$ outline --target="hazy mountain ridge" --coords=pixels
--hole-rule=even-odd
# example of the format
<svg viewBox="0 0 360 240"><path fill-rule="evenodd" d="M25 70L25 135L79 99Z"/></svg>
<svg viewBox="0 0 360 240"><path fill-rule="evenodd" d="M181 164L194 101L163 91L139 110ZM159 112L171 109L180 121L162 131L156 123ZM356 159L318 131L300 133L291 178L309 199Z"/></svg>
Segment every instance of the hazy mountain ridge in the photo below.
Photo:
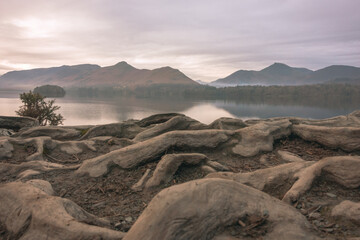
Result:
<svg viewBox="0 0 360 240"><path fill-rule="evenodd" d="M224 78L222 78L212 82L211 85L216 86L252 85L294 85L313 84L324 83L339 78L360 78L360 68L342 65L334 65L314 71L304 68L294 68L282 63L275 63L270 66L259 71L247 70L240 70L235 72Z"/></svg>
<svg viewBox="0 0 360 240"><path fill-rule="evenodd" d="M85 64L81 65L34 69L30 70L16 71L9 72L0 77L0 86L3 88L32 88L36 86L48 84L54 84L66 87L99 87L103 86L120 87L128 87L145 86L155 84L197 85L197 83L178 70L170 67L164 67L152 70L142 69L138 69L125 62L120 62L112 66L102 67L97 65Z"/></svg>
<svg viewBox="0 0 360 240"><path fill-rule="evenodd" d="M12 71L0 76L0 87L3 89L32 89L37 86L49 84L58 85L64 87L117 87L121 88L126 87L130 88L155 85L159 84L174 85L187 85L191 86L200 84L221 87L244 85L297 85L329 83L336 83L359 84L360 74L360 68L356 67L341 65L335 65L327 67L314 71L304 68L295 68L282 63L275 63L259 71L249 70L240 70L233 73L228 76L209 83L201 81L194 81L179 70L169 67L164 67L151 70L145 69L138 69L123 61L111 66L101 67L97 65L85 64L70 66L65 65L58 67L31 69L33 70Z"/></svg>

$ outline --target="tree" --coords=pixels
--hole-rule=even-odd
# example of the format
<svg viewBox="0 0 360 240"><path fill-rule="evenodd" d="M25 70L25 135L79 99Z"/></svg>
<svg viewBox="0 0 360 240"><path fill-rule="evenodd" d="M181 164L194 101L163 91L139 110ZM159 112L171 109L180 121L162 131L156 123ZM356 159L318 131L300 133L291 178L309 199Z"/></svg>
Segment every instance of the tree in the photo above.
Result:
<svg viewBox="0 0 360 240"><path fill-rule="evenodd" d="M42 96L49 97L64 97L65 95L65 90L59 86L55 85L42 85L44 86L36 87L33 91L34 93L38 93L42 95Z"/></svg>
<svg viewBox="0 0 360 240"><path fill-rule="evenodd" d="M20 94L20 98L23 104L16 113L21 116L25 116L34 118L38 120L40 125L44 126L49 124L50 125L58 125L63 123L64 117L60 114L56 114L55 111L59 110L61 106L54 106L55 100L45 101L45 97L37 93L29 92Z"/></svg>

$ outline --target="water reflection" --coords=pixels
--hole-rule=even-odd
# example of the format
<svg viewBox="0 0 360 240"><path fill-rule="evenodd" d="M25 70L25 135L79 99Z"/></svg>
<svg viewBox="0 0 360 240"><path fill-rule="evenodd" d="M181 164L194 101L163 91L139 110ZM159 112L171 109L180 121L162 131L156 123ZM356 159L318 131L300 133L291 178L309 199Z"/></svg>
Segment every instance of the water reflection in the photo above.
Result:
<svg viewBox="0 0 360 240"><path fill-rule="evenodd" d="M184 99L160 99L122 98L110 99L88 98L76 98L68 96L64 98L56 99L56 104L62 107L59 112L65 117L64 125L93 125L117 122L129 119L141 119L150 115L158 113L173 112L179 112L207 124L221 117L238 117L243 119L254 118L265 118L283 116L293 116L318 119L347 114L355 110L355 107L333 108L325 108L309 106L291 106L234 102L221 100L203 101L195 101ZM0 115L15 116L15 112L21 104L18 93L0 93Z"/></svg>

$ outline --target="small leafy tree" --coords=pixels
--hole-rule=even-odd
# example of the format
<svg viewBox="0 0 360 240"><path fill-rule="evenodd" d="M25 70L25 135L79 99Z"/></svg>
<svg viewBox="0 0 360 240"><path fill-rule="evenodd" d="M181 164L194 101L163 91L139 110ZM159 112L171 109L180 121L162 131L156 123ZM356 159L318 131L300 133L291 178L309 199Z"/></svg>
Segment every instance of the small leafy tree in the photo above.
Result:
<svg viewBox="0 0 360 240"><path fill-rule="evenodd" d="M38 120L40 125L44 126L49 124L50 125L57 125L62 124L64 119L62 115L54 113L61 107L54 105L55 100L50 100L46 102L45 97L37 93L29 92L20 94L20 98L23 104L16 113L21 116L25 116L34 118Z"/></svg>

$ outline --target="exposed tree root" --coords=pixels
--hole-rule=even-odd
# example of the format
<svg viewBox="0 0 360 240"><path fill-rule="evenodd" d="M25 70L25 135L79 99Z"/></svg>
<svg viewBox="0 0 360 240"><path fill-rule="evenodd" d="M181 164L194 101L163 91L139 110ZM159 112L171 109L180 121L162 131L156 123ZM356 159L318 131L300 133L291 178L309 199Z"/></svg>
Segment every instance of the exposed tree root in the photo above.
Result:
<svg viewBox="0 0 360 240"><path fill-rule="evenodd" d="M232 181L220 179L204 179L192 181L165 189L156 195L123 239L150 239L165 239L169 240L174 239L179 240L184 239L188 240L195 239L211 239L215 236L218 229L237 223L239 219L247 215L268 215L268 220L272 225L272 230L266 235L266 239L317 239L311 232L311 227L303 215L302 215L292 207L260 191Z"/></svg>
<svg viewBox="0 0 360 240"><path fill-rule="evenodd" d="M290 135L291 131L290 129L291 123L286 119L283 120L276 121L272 122L260 123L235 131L240 135L241 135L241 139L237 145L232 149L234 153L243 156L248 157L253 156L257 154L262 151L273 151L273 144L274 140Z"/></svg>
<svg viewBox="0 0 360 240"><path fill-rule="evenodd" d="M99 219L85 211L73 202L69 200L49 195L45 192L50 192L49 185L40 184L47 191L43 191L36 187L36 184L32 184L17 182L13 182L0 186L0 221L6 228L14 238L26 240L35 239L39 240L46 239L62 240L99 239L123 239L124 233L105 228L109 223L103 220Z"/></svg>
<svg viewBox="0 0 360 240"><path fill-rule="evenodd" d="M293 125L292 129L293 133L305 140L317 142L325 146L332 148L338 148L342 149L346 151L355 151L360 150L360 127L336 127L316 126L301 124L297 125Z"/></svg>
<svg viewBox="0 0 360 240"><path fill-rule="evenodd" d="M185 116L176 116L163 123L159 124L140 133L134 138L134 141L138 141L137 142L146 140L170 131L181 130L197 130L206 129L207 125L201 123L195 120Z"/></svg>
<svg viewBox="0 0 360 240"><path fill-rule="evenodd" d="M39 174L45 172L53 171L58 170L73 170L77 169L80 165L66 166L60 164L43 161L29 161L31 162L26 162L19 164L0 163L0 177L2 177L6 175L18 176L18 178L23 178Z"/></svg>
<svg viewBox="0 0 360 240"><path fill-rule="evenodd" d="M234 181L248 185L260 190L267 188L275 189L280 186L285 182L295 182L285 194L283 198L283 201L290 203L297 201L300 196L310 189L315 179L320 176L329 180L334 181L347 188L356 188L360 186L360 176L358 173L360 170L360 157L356 156L341 156L339 157L331 157L325 158L317 162L312 162L306 161L283 164L278 166L247 173L213 173L208 175L207 178L222 178L234 180Z"/></svg>
<svg viewBox="0 0 360 240"><path fill-rule="evenodd" d="M311 188L313 182L316 178L321 176L330 180L334 181L347 188L356 188L360 186L360 177L359 173L360 169L360 156L342 156L340 157L333 157L325 158L306 168L302 170L295 174L295 177L298 179L291 188L284 196L283 201L290 203L297 201L300 195L301 195Z"/></svg>
<svg viewBox="0 0 360 240"><path fill-rule="evenodd" d="M144 130L144 129L137 124L135 120L128 120L130 121L125 121L120 123L116 123L103 125L95 126L89 129L81 138L82 139L87 139L100 136L112 136L120 138L126 138L131 139Z"/></svg>
<svg viewBox="0 0 360 240"><path fill-rule="evenodd" d="M147 169L139 181L132 186L131 189L135 191L142 191L143 188L146 182L149 178L150 177L151 169Z"/></svg>
<svg viewBox="0 0 360 240"><path fill-rule="evenodd" d="M240 119L228 118L222 117L224 118L220 118L212 122L208 127L211 129L215 129L232 130L237 130L249 126Z"/></svg>
<svg viewBox="0 0 360 240"><path fill-rule="evenodd" d="M12 151L14 150L13 146L8 146L13 144L22 145L27 146L25 145L29 145L34 146L35 152L29 156L28 156L23 160L30 161L40 161L44 160L44 153L49 150L53 150L56 148L65 153L69 155L77 154L81 153L86 150L96 151L97 150L94 146L96 142L91 140L77 141L62 141L54 140L49 137L35 137L33 138L5 138L0 140L0 150L3 149L6 155L0 158L1 159L8 158L12 158Z"/></svg>
<svg viewBox="0 0 360 240"><path fill-rule="evenodd" d="M339 218L344 221L350 221L360 226L360 203L358 202L356 203L351 201L345 200L338 205L333 208L331 214L333 217L338 218Z"/></svg>
<svg viewBox="0 0 360 240"><path fill-rule="evenodd" d="M262 191L266 188L276 188L280 186L285 182L292 182L296 173L305 168L312 165L315 162L307 162L297 162L284 164L274 167L263 169L258 170L253 172L241 173L224 172L212 173L206 176L206 178L219 178L230 179L235 181L255 188Z"/></svg>
<svg viewBox="0 0 360 240"><path fill-rule="evenodd" d="M93 177L97 177L106 174L111 166L117 165L122 168L127 169L135 167L141 164L155 159L160 157L170 148L176 147L179 148L195 149L204 148L214 148L230 139L231 135L235 132L219 130L200 130L198 131L174 131L166 133L148 140L131 145L122 149L116 150L104 155L84 161L81 167L77 171L78 175L88 174Z"/></svg>
<svg viewBox="0 0 360 240"><path fill-rule="evenodd" d="M151 178L145 183L145 188L149 188L156 187L162 184L170 182L173 178L173 176L182 164L191 165L199 165L201 164L209 167L211 170L204 170L207 171L215 171L214 167L215 168L224 170L226 167L218 163L209 160L206 155L195 153L191 153L187 154L170 154L164 155L158 164Z"/></svg>
<svg viewBox="0 0 360 240"><path fill-rule="evenodd" d="M154 124L159 124L167 121L174 117L179 116L185 116L184 114L174 113L164 113L162 114L158 114L152 115L143 119L138 122L138 125L141 127L147 127Z"/></svg>
<svg viewBox="0 0 360 240"><path fill-rule="evenodd" d="M0 185L0 228L5 226L12 239L98 239L121 239L125 234L105 228L109 223L86 212L71 201L54 196L50 183L42 180L32 180L25 183L20 182L45 172L61 170L72 170L43 174L37 177L57 182L64 180L66 184L55 186L61 196L67 196L77 201L82 198L82 192L93 195L79 204L95 214L104 210L114 224L115 228L126 231L144 208L148 206L129 231L124 239L242 239L243 234L235 237L226 236L230 229L235 226L237 230L244 231L261 226L257 229L265 239L317 239L311 226L300 212L294 208L293 201L304 210L314 207L301 197L310 190L316 179L336 182L346 188L358 188L360 184L360 156L345 156L324 158L319 161L305 161L297 155L283 150L293 151L309 160L306 147L313 146L296 138L300 146L294 146L294 141L285 147L282 142L276 144L277 152L266 154L269 158L277 160L273 164L289 162L281 165L244 173L225 172L230 168L207 158L225 157L220 161L237 170L244 170L249 162L257 168L268 166L264 160L258 165L258 153L273 151L275 140L294 134L306 140L314 141L331 148L339 148L357 154L360 149L360 110L351 114L323 120L310 120L298 118L277 118L262 120L251 120L244 122L238 119L221 118L208 125L203 124L181 114L158 114L139 121L134 120L92 127L86 132L83 127L37 127L21 131L13 137L0 137L0 160L11 163L0 163L0 178L3 182L12 181L17 182ZM149 199L165 184L177 184L172 179L180 173L182 164L197 167L208 174L207 178L173 186L162 191L148 204ZM345 201L332 209L332 216L360 224L359 203ZM84 191L72 190L73 169L78 176L102 177L97 179L81 178L77 184L86 184ZM324 149L315 152L310 149L311 159L317 160L317 156L340 155L342 151ZM203 171L186 169L179 181L186 181L203 176ZM78 165L66 166L62 164L78 154L82 154L76 160L97 156ZM332 234L338 236L340 229L334 227ZM347 195L336 189L336 195L343 197ZM113 167L122 168L107 176ZM136 207L125 208L130 201ZM349 233L353 235L358 233L350 228ZM124 205L112 203L125 200ZM133 192L153 188L147 192ZM145 166L149 161L159 161ZM325 194L322 201L328 201ZM255 223L248 219L255 217ZM98 190L92 189L97 184Z"/></svg>
<svg viewBox="0 0 360 240"><path fill-rule="evenodd" d="M88 174L93 177L97 177L106 174L111 166L117 165L122 168L128 169L160 157L170 148L184 148L192 150L203 149L209 149L217 147L223 143L232 141L231 145L235 145L232 149L233 153L244 156L251 156L255 155L261 151L272 151L274 140L290 134L290 123L287 119L270 123L261 123L235 131L227 130L197 130L191 131L187 130L181 131L173 131L165 133L142 142L137 143L122 149L117 150L101 156L85 161L77 172L79 175Z"/></svg>
<svg viewBox="0 0 360 240"><path fill-rule="evenodd" d="M13 137L29 138L43 136L47 136L53 139L60 140L68 140L75 139L79 137L80 137L81 132L75 129L62 127L54 126L40 126L38 127L34 127L20 132L13 135Z"/></svg>

